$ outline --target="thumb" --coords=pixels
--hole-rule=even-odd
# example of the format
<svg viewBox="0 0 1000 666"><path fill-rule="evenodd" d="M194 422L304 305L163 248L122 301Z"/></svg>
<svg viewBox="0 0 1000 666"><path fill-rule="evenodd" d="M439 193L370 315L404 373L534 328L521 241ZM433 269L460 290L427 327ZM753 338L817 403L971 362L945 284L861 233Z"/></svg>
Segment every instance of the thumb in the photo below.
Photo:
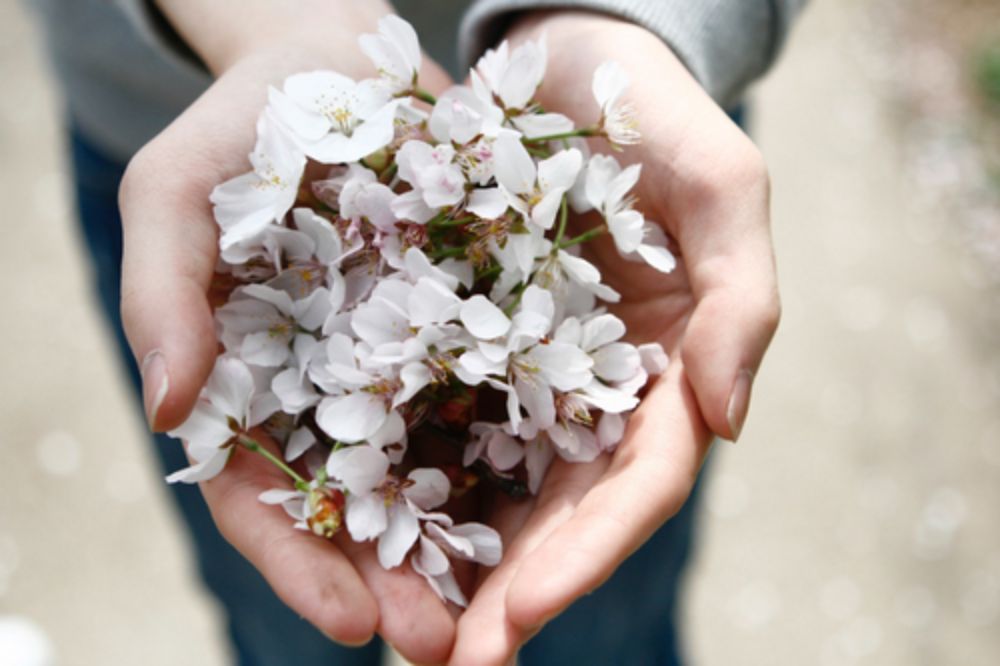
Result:
<svg viewBox="0 0 1000 666"><path fill-rule="evenodd" d="M682 357L704 418L716 435L735 441L739 436L747 416L753 379L778 325L780 308L769 226L769 190L766 172L762 167L749 171L754 176L748 180L729 180L719 199L699 209L679 236L696 303L681 343Z"/></svg>
<svg viewBox="0 0 1000 666"><path fill-rule="evenodd" d="M121 310L125 332L142 373L144 405L150 427L155 431L171 430L185 420L212 368L217 352L212 312L206 295L214 271L216 256L216 233L208 202L208 192L190 192L192 188L176 175L179 170L163 151L150 146L134 158L125 174L119 194L124 236Z"/></svg>

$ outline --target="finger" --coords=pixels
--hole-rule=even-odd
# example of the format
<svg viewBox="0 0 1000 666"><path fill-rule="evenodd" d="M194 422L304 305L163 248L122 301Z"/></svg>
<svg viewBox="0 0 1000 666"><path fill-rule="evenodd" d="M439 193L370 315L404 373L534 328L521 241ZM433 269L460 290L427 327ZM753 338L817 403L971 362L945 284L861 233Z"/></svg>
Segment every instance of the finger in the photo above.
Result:
<svg viewBox="0 0 1000 666"><path fill-rule="evenodd" d="M224 473L200 485L216 524L223 535L263 576L282 601L333 640L350 645L364 644L370 640L378 623L378 606L349 559L333 543L293 527L291 520L280 508L262 504L257 497L265 490L290 486L287 478L265 461L244 450L237 450Z"/></svg>
<svg viewBox="0 0 1000 666"><path fill-rule="evenodd" d="M501 533L506 549L500 564L486 574L459 621L455 646L449 662L456 665L502 664L513 658L520 646L530 638L530 632L511 622L507 615L505 600L508 588L522 563L553 531L570 519L576 505L607 468L609 462L606 456L589 463L566 463L558 459L549 470L538 498L533 502L519 502L505 498L495 514L501 519L490 523Z"/></svg>
<svg viewBox="0 0 1000 666"><path fill-rule="evenodd" d="M579 597L593 590L607 579L622 561L647 540L652 533L680 508L689 494L708 448L711 435L700 418L694 395L687 383L681 363L677 361L654 387L630 420L628 432L603 477L582 499L569 520L560 526L523 561L506 594L507 615L514 624L527 630L539 627L563 610Z"/></svg>
<svg viewBox="0 0 1000 666"><path fill-rule="evenodd" d="M378 560L375 547L370 543L356 543L345 534L336 540L351 560L373 596L378 607L379 621L377 629L380 636L410 662L419 664L442 663L446 661L453 645L455 633L455 621L447 608L422 577L413 570L407 562L391 570L384 569Z"/></svg>
<svg viewBox="0 0 1000 666"><path fill-rule="evenodd" d="M681 345L681 353L705 420L713 431L724 438L734 440L739 437L748 411L752 381L778 325L780 309L769 224L769 196L766 172L755 150L747 149L746 156L738 158L731 175L724 171L714 182L719 183L694 196L699 205L682 213L686 218L678 227L678 236L696 303Z"/></svg>

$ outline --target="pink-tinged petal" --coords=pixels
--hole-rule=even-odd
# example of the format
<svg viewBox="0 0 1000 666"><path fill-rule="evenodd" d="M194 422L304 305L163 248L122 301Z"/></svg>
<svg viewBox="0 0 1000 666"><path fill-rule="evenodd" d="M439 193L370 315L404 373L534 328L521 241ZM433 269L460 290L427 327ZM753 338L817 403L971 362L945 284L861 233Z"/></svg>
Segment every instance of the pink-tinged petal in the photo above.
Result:
<svg viewBox="0 0 1000 666"><path fill-rule="evenodd" d="M329 476L342 482L349 492L353 495L358 496L366 494L383 482L388 471L390 463L386 455L379 450L367 445L360 445L345 448L332 452L327 461L326 469Z"/></svg>
<svg viewBox="0 0 1000 666"><path fill-rule="evenodd" d="M402 563L410 549L416 541L419 535L419 523L417 518L404 503L396 503L388 509L388 527L379 538L377 550L379 562L384 569L391 569Z"/></svg>
<svg viewBox="0 0 1000 666"><path fill-rule="evenodd" d="M626 421L622 415L616 414L606 413L602 415L595 432L597 438L598 444L603 451L611 451L622 440L625 431Z"/></svg>
<svg viewBox="0 0 1000 666"><path fill-rule="evenodd" d="M373 435L368 438L368 443L373 447L380 449L405 441L406 437L406 430L405 421L397 410L391 410L388 415L384 423Z"/></svg>
<svg viewBox="0 0 1000 666"><path fill-rule="evenodd" d="M527 138L535 138L571 132L575 128L572 120L562 114L554 113L546 113L542 114L527 114L516 116L512 119L514 126Z"/></svg>
<svg viewBox="0 0 1000 666"><path fill-rule="evenodd" d="M427 511L437 507L446 502L450 494L451 486L447 476L440 470L435 468L420 468L412 470L407 477L415 483L403 490L403 495L421 509Z"/></svg>
<svg viewBox="0 0 1000 666"><path fill-rule="evenodd" d="M459 316L463 324L470 333L479 339L486 340L494 339L504 335L510 329L511 321L498 307L483 295L476 294L462 304Z"/></svg>
<svg viewBox="0 0 1000 666"><path fill-rule="evenodd" d="M643 244L636 248L636 253L649 265L655 269L663 273L671 273L676 267L676 257L664 246L658 246Z"/></svg>
<svg viewBox="0 0 1000 666"><path fill-rule="evenodd" d="M536 166L530 155L517 136L511 133L504 133L494 141L495 171L495 176L498 183L511 192L517 194L528 194L535 190Z"/></svg>
<svg viewBox="0 0 1000 666"><path fill-rule="evenodd" d="M437 576L445 574L450 568L450 563L447 556L443 550L432 540L423 535L420 535L420 549L415 557L419 562L420 567L423 571L432 576ZM444 532L437 526L432 523L428 527L431 529L435 528L440 532Z"/></svg>
<svg viewBox="0 0 1000 666"><path fill-rule="evenodd" d="M491 220L501 217L507 209L508 205L507 197L497 188L491 188L477 189L473 190L469 196L466 210L483 219Z"/></svg>
<svg viewBox="0 0 1000 666"><path fill-rule="evenodd" d="M547 430L547 433L556 447L557 453L564 459L570 462L589 462L595 459L601 452L595 433L590 429L571 422L567 425L557 424Z"/></svg>
<svg viewBox="0 0 1000 666"><path fill-rule="evenodd" d="M473 545L474 553L470 559L486 566L495 566L501 561L503 549L501 537L495 529L480 523L470 522L457 525L448 530L449 535L466 539Z"/></svg>
<svg viewBox="0 0 1000 666"><path fill-rule="evenodd" d="M547 428L555 423L556 411L552 391L548 385L540 381L528 381L516 379L514 386L517 397L537 427L541 429Z"/></svg>
<svg viewBox="0 0 1000 666"><path fill-rule="evenodd" d="M388 525L388 516L385 504L381 495L372 493L361 495L348 495L345 516L348 530L353 540L359 542L372 540L385 532Z"/></svg>
<svg viewBox="0 0 1000 666"><path fill-rule="evenodd" d="M234 432L228 426L227 415L211 404L200 400L184 423L168 433L171 436L191 443L210 448L217 448L221 446L234 436Z"/></svg>
<svg viewBox="0 0 1000 666"><path fill-rule="evenodd" d="M524 450L522 445L512 437L498 430L489 437L487 448L487 454L490 462L495 469L502 471L509 470L518 464L524 457Z"/></svg>
<svg viewBox="0 0 1000 666"><path fill-rule="evenodd" d="M300 427L291 434L285 449L285 458L288 462L292 462L300 457L313 446L317 443L316 438L310 429L306 427Z"/></svg>
<svg viewBox="0 0 1000 666"><path fill-rule="evenodd" d="M525 444L526 452L525 465L528 475L528 484L529 490L533 495L537 495L546 473L556 453L546 437L539 437Z"/></svg>
<svg viewBox="0 0 1000 666"><path fill-rule="evenodd" d="M637 346L643 367L650 375L658 375L665 372L669 363L669 359L662 346L658 343L648 343Z"/></svg>
<svg viewBox="0 0 1000 666"><path fill-rule="evenodd" d="M222 356L218 358L205 387L209 401L227 416L232 417L242 424L247 422L250 403L254 393L254 383L252 374L244 362L235 358Z"/></svg>
<svg viewBox="0 0 1000 666"><path fill-rule="evenodd" d="M347 443L361 442L372 436L384 423L389 413L381 397L365 392L356 392L322 400L317 408L316 417L317 423L328 435L336 440Z"/></svg>
<svg viewBox="0 0 1000 666"><path fill-rule="evenodd" d="M633 377L641 369L641 361L638 350L632 344L618 342L605 345L593 352L591 356L594 362L593 373L604 380L614 382L625 381Z"/></svg>
<svg viewBox="0 0 1000 666"><path fill-rule="evenodd" d="M214 455L187 468L178 471L166 477L166 481L171 484L179 482L190 484L198 483L212 479L222 471L229 458L232 449L218 449Z"/></svg>

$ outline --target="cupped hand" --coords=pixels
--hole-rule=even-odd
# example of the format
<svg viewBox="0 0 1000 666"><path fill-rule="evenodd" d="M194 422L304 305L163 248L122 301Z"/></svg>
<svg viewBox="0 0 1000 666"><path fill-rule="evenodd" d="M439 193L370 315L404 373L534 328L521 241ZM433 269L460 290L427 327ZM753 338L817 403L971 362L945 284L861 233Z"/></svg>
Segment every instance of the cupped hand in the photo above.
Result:
<svg viewBox="0 0 1000 666"><path fill-rule="evenodd" d="M643 142L624 151L623 161L643 164L637 207L667 232L680 262L670 275L621 259L608 237L588 245L591 260L623 298L612 310L623 319L634 342L660 341L672 359L668 369L646 393L616 451L587 464L568 464L556 459L535 499L520 503L498 498L490 522L504 537L505 557L496 569L483 573L469 607L460 619L451 664L503 664L512 659L520 645L572 602L607 580L618 566L685 503L714 435L736 440L747 413L752 380L778 323L779 304L769 227L769 183L762 157L746 136L708 96L664 43L642 28L599 15L579 12L555 12L526 17L508 35L513 42L546 34L550 60L539 98L546 110L566 113L582 126L597 120L578 110L594 108L589 82L596 67L607 59L619 62L632 80L627 97L634 108ZM595 140L594 148L605 153L608 147Z"/></svg>
<svg viewBox="0 0 1000 666"><path fill-rule="evenodd" d="M278 85L292 73L327 68L357 77L373 76L374 68L355 45L358 32L374 32L374 20L358 31L346 18L341 24L324 26L325 43L315 48L276 44L212 64L219 78L195 103L135 156L128 167L119 195L125 238L121 308L128 339L143 371L144 399L151 428L166 431L186 420L212 368L218 351L209 293L216 264L218 239L208 196L215 186L251 168L247 156L254 146L256 118L267 102L267 85ZM281 509L261 504L256 497L265 490L287 486L287 480L266 461L238 449L225 474L202 484L202 491L221 533L256 567L289 606L337 642L364 644L377 631L406 657L417 662L442 662L451 650L455 627L452 615L408 564L387 572L378 563L372 544L332 543L293 528ZM428 61L421 73L421 86L435 92L450 85L441 69Z"/></svg>

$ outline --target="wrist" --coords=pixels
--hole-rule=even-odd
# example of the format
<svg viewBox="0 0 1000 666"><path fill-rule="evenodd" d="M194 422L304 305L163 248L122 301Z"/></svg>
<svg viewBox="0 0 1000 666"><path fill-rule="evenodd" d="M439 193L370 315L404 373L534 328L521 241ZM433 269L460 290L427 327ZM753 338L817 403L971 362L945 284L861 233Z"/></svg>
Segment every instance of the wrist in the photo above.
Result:
<svg viewBox="0 0 1000 666"><path fill-rule="evenodd" d="M338 62L360 60L352 53L358 49L344 51L342 44L355 44L358 34L376 31L378 18L394 11L386 0L368 0L363 3L346 0L298 0L292 13L287 3L270 0L220 0L210 3L194 2L190 0L155 0L165 17L180 36L201 59L213 75L218 76L232 68L236 63L268 54L284 59L302 59L304 63Z"/></svg>

